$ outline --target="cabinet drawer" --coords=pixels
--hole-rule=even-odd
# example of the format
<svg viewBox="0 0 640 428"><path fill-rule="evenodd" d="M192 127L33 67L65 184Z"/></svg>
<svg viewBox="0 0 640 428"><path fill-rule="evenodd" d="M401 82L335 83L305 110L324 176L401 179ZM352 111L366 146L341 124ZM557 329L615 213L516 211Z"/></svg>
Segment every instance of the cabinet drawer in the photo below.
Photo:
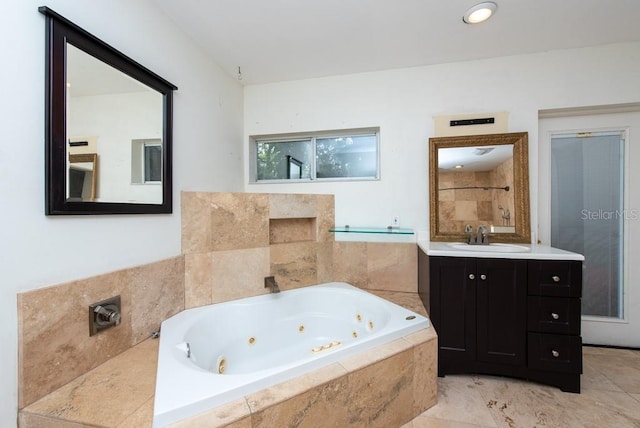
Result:
<svg viewBox="0 0 640 428"><path fill-rule="evenodd" d="M568 373L582 373L582 342L580 336L573 336L549 334L528 333L528 367L532 369Z"/></svg>
<svg viewBox="0 0 640 428"><path fill-rule="evenodd" d="M528 265L528 291L530 295L562 297L580 297L582 289L582 262L578 261L529 260Z"/></svg>
<svg viewBox="0 0 640 428"><path fill-rule="evenodd" d="M581 300L577 298L545 297L541 296L528 296L528 318L527 325L529 331L547 333L578 335L580 334L581 312Z"/></svg>

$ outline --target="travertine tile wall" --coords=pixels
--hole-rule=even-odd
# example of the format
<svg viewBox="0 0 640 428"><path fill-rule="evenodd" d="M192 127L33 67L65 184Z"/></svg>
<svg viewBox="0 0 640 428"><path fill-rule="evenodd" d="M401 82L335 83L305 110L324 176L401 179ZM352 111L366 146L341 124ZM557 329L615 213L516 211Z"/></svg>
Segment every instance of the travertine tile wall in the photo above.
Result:
<svg viewBox="0 0 640 428"><path fill-rule="evenodd" d="M23 293L18 295L19 363L19 407L22 408L149 337L153 331L157 331L163 320L184 309L184 257L176 257L159 262ZM95 336L89 337L88 305L120 294L122 303L122 320L119 326L106 330Z"/></svg>
<svg viewBox="0 0 640 428"><path fill-rule="evenodd" d="M333 235L327 231L333 226L334 212L334 195L310 195L182 192L182 251L185 257L185 306L188 308L271 292L264 288L264 277L274 274L281 290L285 290L332 280Z"/></svg>
<svg viewBox="0 0 640 428"><path fill-rule="evenodd" d="M373 290L381 290L407 292L417 292L417 257L418 251L415 243L386 243L364 242L334 242L333 260L334 280L347 282L364 289Z"/></svg>
<svg viewBox="0 0 640 428"><path fill-rule="evenodd" d="M441 230L453 232L462 232L466 224L472 225L475 231L480 224L487 226L492 225L502 225L501 213L498 206L508 209L512 212L514 208L513 183L513 161L509 159L490 171L478 172L439 172L439 189L458 187L483 186L492 187L510 186L511 190L507 192L495 189L488 190L472 189L442 190L438 192L439 201L438 205Z"/></svg>
<svg viewBox="0 0 640 428"><path fill-rule="evenodd" d="M492 202L493 192L475 189L459 189L455 190L442 190L438 191L441 228L447 231L463 231L465 224L471 224L475 229L480 224L491 224L493 217L493 206ZM451 172L439 174L439 185L440 189L446 188L480 186L492 186L490 172Z"/></svg>
<svg viewBox="0 0 640 428"><path fill-rule="evenodd" d="M19 404L22 408L146 338L159 327L161 321L186 308L268 293L264 286L264 276L275 275L282 290L333 281L345 281L365 289L417 292L417 248L415 244L397 243L336 242L329 229L334 225L334 195L310 195L182 192L182 256L142 266L24 293L18 294L19 340ZM118 294L122 295L123 313L121 325L92 337L88 336L88 305Z"/></svg>
<svg viewBox="0 0 640 428"><path fill-rule="evenodd" d="M417 292L417 246L411 243L337 242L329 230L334 224L334 199L333 195L222 193L182 192L183 251L185 255L186 275L185 286L186 308L266 293L263 277L274 274L282 290L331 281L344 281L366 289Z"/></svg>

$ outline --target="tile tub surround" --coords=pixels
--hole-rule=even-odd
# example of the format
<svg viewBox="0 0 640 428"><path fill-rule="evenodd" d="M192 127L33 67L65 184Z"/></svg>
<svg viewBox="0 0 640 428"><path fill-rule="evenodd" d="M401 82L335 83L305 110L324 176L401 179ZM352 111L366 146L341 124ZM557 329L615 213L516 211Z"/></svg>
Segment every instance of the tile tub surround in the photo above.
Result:
<svg viewBox="0 0 640 428"><path fill-rule="evenodd" d="M182 249L185 259L185 307L189 308L268 293L261 285L265 276L274 275L282 290L335 281L343 281L368 290L382 290L417 292L417 247L412 243L337 242L329 229L334 226L334 195L182 192Z"/></svg>
<svg viewBox="0 0 640 428"><path fill-rule="evenodd" d="M228 193L182 192L182 251L185 257L185 307L189 308L268 293L268 289L261 287L266 276L275 275L282 290L333 281L333 234L329 232L335 215L333 195Z"/></svg>
<svg viewBox="0 0 640 428"><path fill-rule="evenodd" d="M185 254L185 309L262 294L271 292L261 286L266 276L275 275L281 290L296 288L326 282L343 281L369 291L382 290L415 293L417 289L417 246L411 243L330 242L298 242L272 245L265 247Z"/></svg>
<svg viewBox="0 0 640 428"><path fill-rule="evenodd" d="M335 281L343 281L370 291L379 290L406 292L417 292L417 247L415 243L385 243L363 242L335 242L333 252L333 273Z"/></svg>
<svg viewBox="0 0 640 428"><path fill-rule="evenodd" d="M182 254L189 254L266 247L273 243L298 242L326 242L333 241L333 235L327 231L334 225L334 195L282 194L188 192L182 192ZM270 241L275 237L276 242Z"/></svg>
<svg viewBox="0 0 640 428"><path fill-rule="evenodd" d="M275 275L282 290L333 281L345 281L372 292L385 291L417 292L417 249L414 243L395 243L336 242L329 229L334 225L334 197L330 195L216 193L182 192L183 225L183 255L154 263L18 294L19 346L19 405L20 409L140 342L159 326L160 322L183 309L267 293L263 286L264 276ZM121 325L92 337L88 337L87 310L89 304L119 294L123 299L123 320Z"/></svg>
<svg viewBox="0 0 640 428"><path fill-rule="evenodd" d="M168 317L184 309L184 257L176 257L167 260L96 276L89 278L18 294L19 374L19 409L24 407L149 337L152 332L158 330L161 322ZM119 294L122 299L122 323L90 338L88 323L88 308L90 304Z"/></svg>
<svg viewBox="0 0 640 428"><path fill-rule="evenodd" d="M403 425L436 403L437 337L433 329L429 328L352 357L305 375L297 379L280 384L173 425L173 427L207 427L224 426L235 427L312 426L349 426L393 427ZM148 339L41 399L21 411L19 424L21 428L69 426L134 427L151 427L158 341ZM384 292L380 294L397 302L408 302L413 308L421 306L419 297L414 293Z"/></svg>

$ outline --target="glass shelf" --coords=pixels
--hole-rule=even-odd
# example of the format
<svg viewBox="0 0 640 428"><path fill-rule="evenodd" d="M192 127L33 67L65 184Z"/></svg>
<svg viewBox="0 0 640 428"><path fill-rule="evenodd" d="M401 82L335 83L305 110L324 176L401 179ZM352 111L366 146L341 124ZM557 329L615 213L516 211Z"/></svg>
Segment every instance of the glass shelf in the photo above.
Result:
<svg viewBox="0 0 640 428"><path fill-rule="evenodd" d="M409 235L413 235L414 233L412 229L400 228L390 228L368 227L353 227L349 226L339 227L336 226L328 230L331 232L338 233L352 233L375 234L390 234Z"/></svg>

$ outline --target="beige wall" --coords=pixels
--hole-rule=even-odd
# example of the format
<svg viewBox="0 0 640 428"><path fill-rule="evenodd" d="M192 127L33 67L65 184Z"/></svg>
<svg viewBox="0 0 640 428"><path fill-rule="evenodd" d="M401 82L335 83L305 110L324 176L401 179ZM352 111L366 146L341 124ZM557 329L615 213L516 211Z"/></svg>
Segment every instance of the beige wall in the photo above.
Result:
<svg viewBox="0 0 640 428"><path fill-rule="evenodd" d="M182 256L154 263L18 294L19 343L19 407L22 408L145 339L158 330L162 321L183 309L267 293L264 287L264 276L274 275L282 290L335 281L344 281L366 289L417 292L417 246L413 243L336 242L329 230L334 224L334 196L328 195L182 192ZM116 295L122 295L122 324L89 338L88 305Z"/></svg>

